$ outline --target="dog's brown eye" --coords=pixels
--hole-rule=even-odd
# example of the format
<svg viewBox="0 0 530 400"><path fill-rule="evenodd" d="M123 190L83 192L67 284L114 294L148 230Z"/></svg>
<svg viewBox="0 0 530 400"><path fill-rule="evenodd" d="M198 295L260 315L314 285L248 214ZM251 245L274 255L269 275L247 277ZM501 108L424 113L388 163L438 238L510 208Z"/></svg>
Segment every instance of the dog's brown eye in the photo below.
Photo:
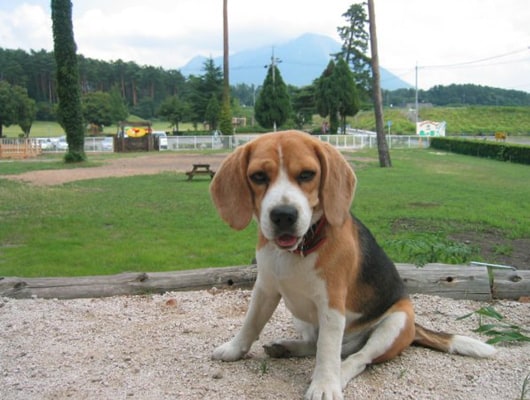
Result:
<svg viewBox="0 0 530 400"><path fill-rule="evenodd" d="M269 178L267 174L265 172L261 171L254 173L251 175L250 176L251 181L259 185L267 184L269 182Z"/></svg>
<svg viewBox="0 0 530 400"><path fill-rule="evenodd" d="M312 180L315 176L317 174L313 171L305 170L307 171L303 171L298 175L297 180L299 183L308 182Z"/></svg>

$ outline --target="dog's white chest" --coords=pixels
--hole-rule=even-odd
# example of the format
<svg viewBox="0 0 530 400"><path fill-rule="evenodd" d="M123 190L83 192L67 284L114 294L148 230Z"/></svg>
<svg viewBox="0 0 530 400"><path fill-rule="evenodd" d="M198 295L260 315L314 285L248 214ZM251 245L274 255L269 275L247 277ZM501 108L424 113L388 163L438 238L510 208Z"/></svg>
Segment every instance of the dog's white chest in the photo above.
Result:
<svg viewBox="0 0 530 400"><path fill-rule="evenodd" d="M272 246L266 246L257 252L257 256L260 280L267 290L275 290L281 294L286 306L296 318L318 326L318 314L317 310L323 306L327 306L328 299L325 282L318 275L314 266L318 255L314 254L305 257L278 250Z"/></svg>

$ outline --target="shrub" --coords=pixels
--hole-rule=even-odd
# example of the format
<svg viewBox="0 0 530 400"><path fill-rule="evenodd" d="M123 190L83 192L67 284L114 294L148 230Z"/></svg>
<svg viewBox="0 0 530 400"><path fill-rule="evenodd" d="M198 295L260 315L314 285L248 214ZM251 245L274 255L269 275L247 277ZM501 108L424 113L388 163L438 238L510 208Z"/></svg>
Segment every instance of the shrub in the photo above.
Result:
<svg viewBox="0 0 530 400"><path fill-rule="evenodd" d="M430 146L435 149L462 154L493 159L501 161L505 161L530 165L530 146L526 146L502 142L494 142L482 140L474 140L440 137L430 138Z"/></svg>

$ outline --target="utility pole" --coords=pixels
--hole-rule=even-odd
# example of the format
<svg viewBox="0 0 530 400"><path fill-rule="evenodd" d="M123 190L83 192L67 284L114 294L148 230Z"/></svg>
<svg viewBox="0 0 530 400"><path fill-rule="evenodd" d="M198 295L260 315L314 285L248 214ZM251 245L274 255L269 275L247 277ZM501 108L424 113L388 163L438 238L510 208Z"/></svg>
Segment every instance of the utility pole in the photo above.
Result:
<svg viewBox="0 0 530 400"><path fill-rule="evenodd" d="M382 98L380 79L380 74L378 54L375 13L375 9L373 0L368 0L368 6L371 52L371 63L373 79L373 95L377 142L380 167L390 167L392 166L384 129L384 124Z"/></svg>
<svg viewBox="0 0 530 400"><path fill-rule="evenodd" d="M417 131L417 128L419 120L419 112L418 93L418 65L416 62L415 73L415 120L416 128L415 128Z"/></svg>
<svg viewBox="0 0 530 400"><path fill-rule="evenodd" d="M230 100L229 72L229 44L228 21L228 6L227 4L228 0L223 0L223 101L229 104Z"/></svg>
<svg viewBox="0 0 530 400"><path fill-rule="evenodd" d="M229 43L228 20L228 0L223 0L223 89L222 104L219 119L219 127L222 133L227 134L233 134L232 116L230 104L229 66Z"/></svg>
<svg viewBox="0 0 530 400"><path fill-rule="evenodd" d="M274 54L274 47L272 47L271 63L270 65L272 68L272 80L274 85L275 83L275 74L276 64L282 62L280 59L275 57Z"/></svg>
<svg viewBox="0 0 530 400"><path fill-rule="evenodd" d="M282 63L280 59L275 57L274 54L274 47L272 47L271 63L270 64L265 66L265 68L272 68L272 75L273 93L274 93L276 89L275 84L275 74L276 64L278 63ZM273 131L276 132L277 128L276 121L274 121L273 124Z"/></svg>

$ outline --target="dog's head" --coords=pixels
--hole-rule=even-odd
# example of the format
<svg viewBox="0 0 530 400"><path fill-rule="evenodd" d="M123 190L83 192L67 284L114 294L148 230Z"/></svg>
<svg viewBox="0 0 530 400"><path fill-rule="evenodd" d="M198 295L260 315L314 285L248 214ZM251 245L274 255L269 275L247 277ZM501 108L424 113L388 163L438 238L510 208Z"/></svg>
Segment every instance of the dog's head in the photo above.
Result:
<svg viewBox="0 0 530 400"><path fill-rule="evenodd" d="M311 226L324 216L330 225L341 226L349 216L349 211L355 188L355 176L350 166L335 148L303 132L291 131L266 134L238 148L225 159L216 173L210 188L213 201L222 219L235 229L244 229L254 217L258 220L261 232L265 238L283 249L295 249Z"/></svg>

